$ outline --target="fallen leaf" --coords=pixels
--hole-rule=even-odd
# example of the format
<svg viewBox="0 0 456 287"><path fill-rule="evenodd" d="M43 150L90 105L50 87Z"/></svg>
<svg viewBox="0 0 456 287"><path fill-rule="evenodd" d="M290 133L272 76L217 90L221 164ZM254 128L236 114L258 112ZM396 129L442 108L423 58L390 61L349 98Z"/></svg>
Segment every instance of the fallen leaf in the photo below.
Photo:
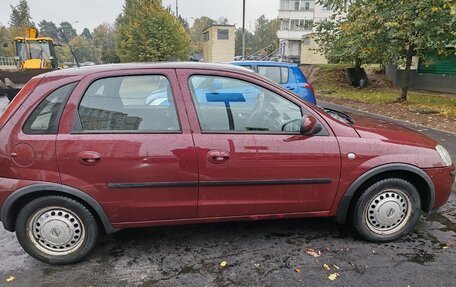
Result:
<svg viewBox="0 0 456 287"><path fill-rule="evenodd" d="M329 280L333 281L337 279L337 277L341 276L337 273L333 273L329 275L328 278Z"/></svg>
<svg viewBox="0 0 456 287"><path fill-rule="evenodd" d="M327 264L323 264L323 269L327 270L325 271L330 271L330 268Z"/></svg>
<svg viewBox="0 0 456 287"><path fill-rule="evenodd" d="M315 250L311 248L307 248L306 251L306 252L309 256L316 257L320 257L321 255L321 251L319 250Z"/></svg>
<svg viewBox="0 0 456 287"><path fill-rule="evenodd" d="M260 265L259 263L255 263L254 265L257 269L258 267L259 269Z"/></svg>
<svg viewBox="0 0 456 287"><path fill-rule="evenodd" d="M5 280L9 283L11 282L14 281L15 277L14 276L10 276Z"/></svg>
<svg viewBox="0 0 456 287"><path fill-rule="evenodd" d="M334 268L338 270L341 268L336 265L333 265Z"/></svg>
<svg viewBox="0 0 456 287"><path fill-rule="evenodd" d="M443 247L442 245L442 249L448 249L450 247L448 245L444 245Z"/></svg>
<svg viewBox="0 0 456 287"><path fill-rule="evenodd" d="M226 267L227 265L227 261L222 261L220 264L221 267Z"/></svg>
<svg viewBox="0 0 456 287"><path fill-rule="evenodd" d="M300 271L302 270L298 268L294 268L294 271L298 273L302 272Z"/></svg>

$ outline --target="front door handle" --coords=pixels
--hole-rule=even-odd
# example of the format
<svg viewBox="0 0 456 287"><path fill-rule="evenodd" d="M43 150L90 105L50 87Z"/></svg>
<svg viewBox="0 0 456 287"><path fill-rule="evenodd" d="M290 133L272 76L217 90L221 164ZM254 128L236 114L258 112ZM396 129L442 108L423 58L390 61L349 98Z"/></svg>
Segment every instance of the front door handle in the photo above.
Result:
<svg viewBox="0 0 456 287"><path fill-rule="evenodd" d="M229 160L230 156L229 152L225 150L210 150L206 155L206 159L210 162L217 164L223 163Z"/></svg>
<svg viewBox="0 0 456 287"><path fill-rule="evenodd" d="M294 90L296 88L289 86L285 87L290 90Z"/></svg>
<svg viewBox="0 0 456 287"><path fill-rule="evenodd" d="M101 156L99 153L92 151L82 151L84 152L80 152L76 155L76 159L80 162L79 163L83 165L92 166L98 164L101 160Z"/></svg>

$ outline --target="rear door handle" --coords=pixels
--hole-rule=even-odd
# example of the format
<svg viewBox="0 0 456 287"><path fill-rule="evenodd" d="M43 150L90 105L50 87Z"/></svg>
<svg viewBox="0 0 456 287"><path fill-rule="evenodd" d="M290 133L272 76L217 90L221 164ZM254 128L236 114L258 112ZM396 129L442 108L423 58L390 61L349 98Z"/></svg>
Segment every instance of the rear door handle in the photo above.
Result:
<svg viewBox="0 0 456 287"><path fill-rule="evenodd" d="M92 151L82 151L84 152L79 152L76 156L76 158L79 162L80 164L90 166L98 164L101 160L101 156L99 153Z"/></svg>
<svg viewBox="0 0 456 287"><path fill-rule="evenodd" d="M223 163L229 160L230 156L229 152L225 150L210 150L206 155L206 159L210 162L217 164Z"/></svg>

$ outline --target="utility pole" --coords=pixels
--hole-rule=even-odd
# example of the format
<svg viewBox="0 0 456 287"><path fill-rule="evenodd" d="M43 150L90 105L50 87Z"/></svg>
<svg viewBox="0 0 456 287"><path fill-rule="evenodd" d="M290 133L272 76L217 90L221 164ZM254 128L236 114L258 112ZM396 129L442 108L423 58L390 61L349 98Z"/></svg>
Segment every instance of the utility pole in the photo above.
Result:
<svg viewBox="0 0 456 287"><path fill-rule="evenodd" d="M243 0L243 16L242 33L242 60L245 60L245 1L247 0Z"/></svg>
<svg viewBox="0 0 456 287"><path fill-rule="evenodd" d="M176 17L179 18L178 5L178 0L176 0Z"/></svg>

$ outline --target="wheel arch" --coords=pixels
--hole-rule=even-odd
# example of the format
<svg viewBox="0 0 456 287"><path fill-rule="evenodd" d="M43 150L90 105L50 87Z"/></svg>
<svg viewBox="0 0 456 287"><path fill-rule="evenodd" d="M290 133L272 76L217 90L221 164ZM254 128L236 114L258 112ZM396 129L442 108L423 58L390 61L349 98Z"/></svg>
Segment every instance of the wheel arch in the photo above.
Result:
<svg viewBox="0 0 456 287"><path fill-rule="evenodd" d="M435 190L434 185L431 179L424 171L413 165L398 163L393 164L387 164L373 168L363 174L354 181L349 187L345 193L338 206L335 219L340 223L345 223L348 214L356 201L365 189L376 181L386 178L398 178L406 180L416 187L419 192L423 211L427 212L433 209L435 198Z"/></svg>
<svg viewBox="0 0 456 287"><path fill-rule="evenodd" d="M92 197L86 193L72 187L51 183L42 183L40 184L36 184L24 187L15 191L7 197L1 209L0 218L3 223L5 229L12 232L15 231L15 222L21 208L31 201L39 197L52 195L65 196L75 200L84 205L93 215L104 231L108 234L116 232L118 230L112 226L104 210L98 202Z"/></svg>

